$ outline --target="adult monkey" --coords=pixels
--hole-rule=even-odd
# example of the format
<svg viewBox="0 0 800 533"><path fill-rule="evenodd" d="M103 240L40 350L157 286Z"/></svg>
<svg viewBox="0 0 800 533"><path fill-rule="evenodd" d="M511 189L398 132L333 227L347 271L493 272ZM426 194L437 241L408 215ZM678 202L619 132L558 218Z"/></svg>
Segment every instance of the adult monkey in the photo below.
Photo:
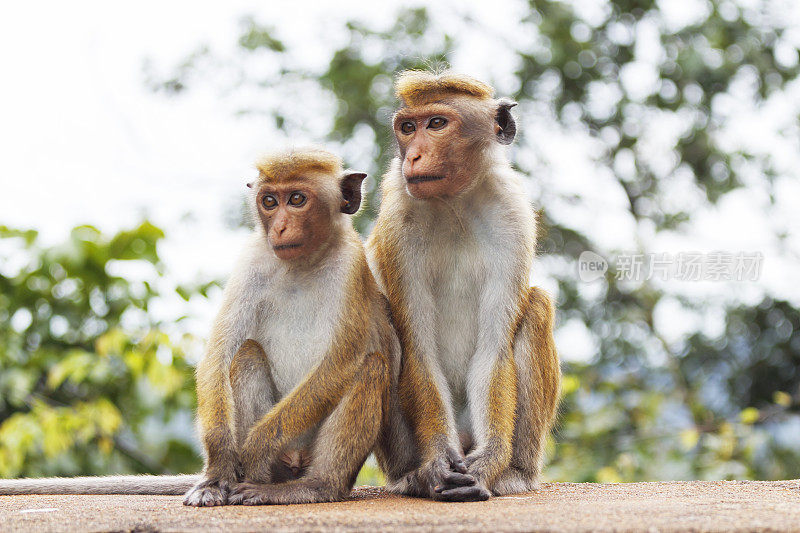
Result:
<svg viewBox="0 0 800 533"><path fill-rule="evenodd" d="M389 319L387 306L369 270L360 240L347 217L360 209L362 173L344 171L338 157L316 148L277 153L258 162L259 178L252 186L251 200L257 219L256 229L227 284L222 308L217 316L204 358L197 368L198 420L207 460L203 475L199 476L138 476L0 481L0 494L69 493L180 494L190 488L184 503L201 507L225 504L307 503L340 499L349 493L361 466L375 444L388 411L391 378L398 370L399 347Z"/></svg>
<svg viewBox="0 0 800 533"><path fill-rule="evenodd" d="M383 291L387 295L403 351L398 393L401 414L394 412L390 435L378 457L392 491L444 500L482 500L491 496L533 490L537 485L545 442L554 420L559 396L560 368L552 336L554 311L551 300L541 289L529 287L528 280L535 252L536 223L519 175L512 170L501 146L511 143L517 130L510 110L516 103L506 99L494 100L492 87L472 78L447 72L440 74L407 70L397 78L395 89L401 104L392 121L399 151L382 183L383 197L377 222L367 244L369 262Z"/></svg>

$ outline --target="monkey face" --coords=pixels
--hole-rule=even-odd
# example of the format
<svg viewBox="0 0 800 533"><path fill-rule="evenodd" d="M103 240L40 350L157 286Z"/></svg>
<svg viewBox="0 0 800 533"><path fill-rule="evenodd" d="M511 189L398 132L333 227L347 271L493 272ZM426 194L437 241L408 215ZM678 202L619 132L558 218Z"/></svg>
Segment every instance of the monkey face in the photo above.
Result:
<svg viewBox="0 0 800 533"><path fill-rule="evenodd" d="M459 114L449 106L441 104L429 104L420 107L403 109L394 118L394 129L400 150L402 174L406 181L407 190L413 197L423 199L458 195L469 183L469 173L458 162L463 160L466 144L463 139L462 120Z"/></svg>
<svg viewBox="0 0 800 533"><path fill-rule="evenodd" d="M467 96L456 96L448 100L401 108L394 116L394 130L400 153L402 174L405 179L407 190L411 196L421 199L456 196L467 189L480 177L487 148L495 143L508 144L513 140L516 128L508 109L516 104L507 100L479 102Z"/></svg>
<svg viewBox="0 0 800 533"><path fill-rule="evenodd" d="M278 184L265 185L259 191L256 197L259 216L271 247L278 258L284 260L293 260L306 257L322 246L330 238L332 213L330 207L316 194L315 190L306 183L298 181Z"/></svg>

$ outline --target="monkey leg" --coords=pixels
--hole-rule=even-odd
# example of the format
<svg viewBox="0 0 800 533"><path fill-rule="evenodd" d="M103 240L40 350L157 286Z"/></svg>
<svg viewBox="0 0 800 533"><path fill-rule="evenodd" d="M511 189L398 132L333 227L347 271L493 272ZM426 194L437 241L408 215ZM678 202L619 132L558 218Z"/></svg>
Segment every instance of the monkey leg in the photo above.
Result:
<svg viewBox="0 0 800 533"><path fill-rule="evenodd" d="M387 479L386 489L390 492L415 496L423 496L428 495L419 492L416 487L409 487L406 481L406 474L417 469L421 463L421 453L417 445L411 428L402 413L396 387L392 387L386 420L379 436L375 451L376 458L380 467Z"/></svg>
<svg viewBox="0 0 800 533"><path fill-rule="evenodd" d="M381 469L387 477L386 490L392 493L410 496L431 498L445 501L480 501L488 499L490 495L487 489L477 485L475 478L467 473L467 469L460 451L451 446L446 446L433 459L425 460L418 440L408 420L404 415L398 387L392 386L386 418L375 448L375 454ZM416 398L426 388L419 383L419 374L412 374L404 383L405 393Z"/></svg>
<svg viewBox="0 0 800 533"><path fill-rule="evenodd" d="M374 352L366 357L358 377L339 403L322 424L313 447L311 463L305 476L300 479L274 484L240 483L232 491L229 503L251 505L308 503L338 501L348 495L360 469L376 442L381 426L389 385L389 366L384 356Z"/></svg>
<svg viewBox="0 0 800 533"><path fill-rule="evenodd" d="M236 437L236 448L240 450L249 431L271 408L274 403L275 393L275 387L268 358L262 347L254 340L248 338L235 355L231 363L230 376L234 402Z"/></svg>
<svg viewBox="0 0 800 533"><path fill-rule="evenodd" d="M553 338L554 308L551 298L539 288L530 287L524 315L513 342L514 359L517 367L517 409L512 446L512 457L509 465L489 487L495 495L502 495L536 490L541 470L544 448L555 418L560 392L560 366Z"/></svg>
<svg viewBox="0 0 800 533"><path fill-rule="evenodd" d="M248 430L269 410L273 403L274 391L267 356L261 346L255 341L247 339L233 357L229 373L234 405L235 436L235 449L240 449ZM209 506L224 505L227 501L231 486L230 481L218 478L207 473L200 482L187 493L183 504L195 506ZM237 464L233 465L238 478L241 474L241 467L235 459Z"/></svg>

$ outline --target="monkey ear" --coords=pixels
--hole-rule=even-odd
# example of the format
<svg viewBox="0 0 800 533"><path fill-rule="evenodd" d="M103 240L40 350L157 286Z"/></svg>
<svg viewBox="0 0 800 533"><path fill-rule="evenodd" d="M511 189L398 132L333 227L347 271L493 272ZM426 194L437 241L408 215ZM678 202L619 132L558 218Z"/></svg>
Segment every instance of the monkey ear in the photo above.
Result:
<svg viewBox="0 0 800 533"><path fill-rule="evenodd" d="M340 183L342 198L340 210L344 213L349 214L354 214L359 210L362 198L361 185L367 174L365 173L346 170L343 174Z"/></svg>
<svg viewBox="0 0 800 533"><path fill-rule="evenodd" d="M498 142L505 145L510 144L514 140L516 133L516 123L510 111L511 108L517 105L517 102L506 98L501 98L498 102L498 106L495 118L495 130Z"/></svg>

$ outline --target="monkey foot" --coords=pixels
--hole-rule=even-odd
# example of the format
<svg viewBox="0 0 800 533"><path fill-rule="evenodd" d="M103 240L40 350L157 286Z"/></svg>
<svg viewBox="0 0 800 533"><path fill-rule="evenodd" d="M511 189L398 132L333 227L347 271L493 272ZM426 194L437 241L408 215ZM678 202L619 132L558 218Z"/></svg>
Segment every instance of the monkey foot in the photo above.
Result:
<svg viewBox="0 0 800 533"><path fill-rule="evenodd" d="M204 506L221 506L227 503L230 490L230 485L227 481L214 479L207 479L200 482L187 493L184 500L184 505L201 507Z"/></svg>
<svg viewBox="0 0 800 533"><path fill-rule="evenodd" d="M228 499L229 503L235 505L266 505L278 503L272 497L271 486L267 484L247 483L239 483L233 487Z"/></svg>

